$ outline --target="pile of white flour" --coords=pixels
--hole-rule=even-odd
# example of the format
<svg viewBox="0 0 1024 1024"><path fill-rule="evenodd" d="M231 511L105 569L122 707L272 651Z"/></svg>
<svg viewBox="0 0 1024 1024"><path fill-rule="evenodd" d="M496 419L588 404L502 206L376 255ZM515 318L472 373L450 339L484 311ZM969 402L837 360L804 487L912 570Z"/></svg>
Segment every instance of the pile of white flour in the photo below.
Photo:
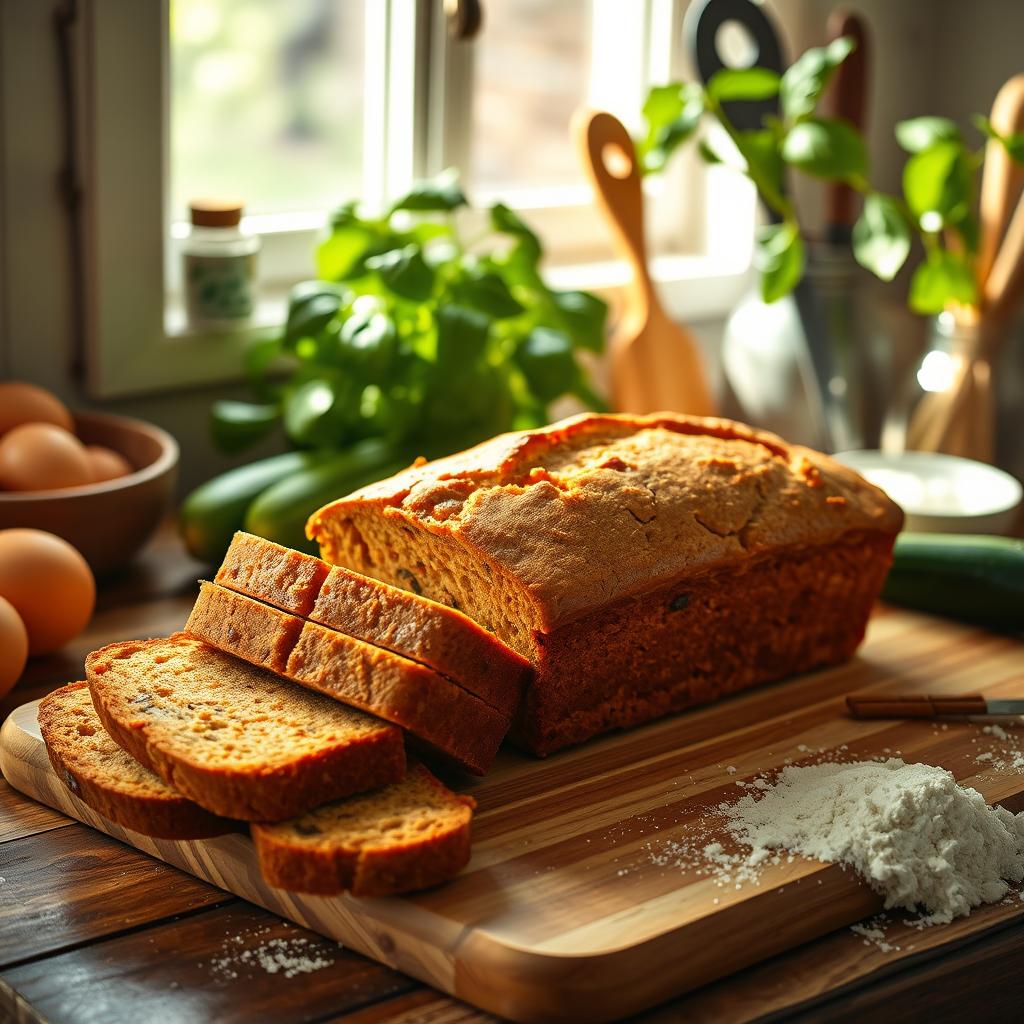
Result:
<svg viewBox="0 0 1024 1024"><path fill-rule="evenodd" d="M753 850L745 859L751 867L770 858L770 851L787 850L825 861L851 865L885 900L885 907L925 908L923 923L946 923L980 905L1000 900L1008 891L1008 883L1024 880L1024 813L1014 815L1004 809L989 807L978 791L958 785L953 775L944 769L892 758L883 762L830 763L785 767L773 785L749 794L724 810L732 837Z"/></svg>

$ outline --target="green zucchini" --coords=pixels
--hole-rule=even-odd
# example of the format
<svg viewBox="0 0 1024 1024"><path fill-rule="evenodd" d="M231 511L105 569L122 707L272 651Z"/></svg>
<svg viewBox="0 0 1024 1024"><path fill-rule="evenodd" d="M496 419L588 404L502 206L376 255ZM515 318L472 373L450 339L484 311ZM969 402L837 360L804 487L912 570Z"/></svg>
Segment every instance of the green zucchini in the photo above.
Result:
<svg viewBox="0 0 1024 1024"><path fill-rule="evenodd" d="M949 534L908 533L897 538L893 563L882 594L883 600L937 614L1002 629L1024 630L1024 541L999 537Z"/></svg>
<svg viewBox="0 0 1024 1024"><path fill-rule="evenodd" d="M310 515L322 506L359 488L391 475L409 464L412 458L402 456L393 444L377 439L361 441L343 452L322 456L319 464L294 473L263 492L253 501L245 516L244 530L292 548L315 552L317 547L305 538L305 524Z"/></svg>
<svg viewBox="0 0 1024 1024"><path fill-rule="evenodd" d="M234 533L243 527L246 511L259 494L278 482L317 463L317 456L308 452L291 451L227 471L199 486L185 500L180 511L179 526L187 548L193 556L210 564L219 561L229 545Z"/></svg>

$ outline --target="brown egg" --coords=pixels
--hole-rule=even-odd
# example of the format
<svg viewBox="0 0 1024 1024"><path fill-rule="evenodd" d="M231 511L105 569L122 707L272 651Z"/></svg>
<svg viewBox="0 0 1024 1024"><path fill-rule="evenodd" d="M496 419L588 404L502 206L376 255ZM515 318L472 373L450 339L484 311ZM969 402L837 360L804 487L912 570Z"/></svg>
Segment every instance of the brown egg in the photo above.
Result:
<svg viewBox="0 0 1024 1024"><path fill-rule="evenodd" d="M15 427L0 438L0 487L16 491L48 490L76 486L92 481L91 464L85 448L75 436L61 427L46 423L30 423Z"/></svg>
<svg viewBox="0 0 1024 1024"><path fill-rule="evenodd" d="M27 423L50 423L61 427L70 432L74 431L73 419L65 405L51 393L37 386L19 381L0 382L0 436L17 426Z"/></svg>
<svg viewBox="0 0 1024 1024"><path fill-rule="evenodd" d="M133 472L133 467L121 454L107 447L96 445L86 445L86 452L90 465L92 476L92 482L101 482L118 478Z"/></svg>
<svg viewBox="0 0 1024 1024"><path fill-rule="evenodd" d="M44 654L55 650L80 633L91 617L95 601L95 581L87 562L74 547L59 537L41 530L18 528L0 531L0 595L13 605L27 629L30 655Z"/></svg>
<svg viewBox="0 0 1024 1024"><path fill-rule="evenodd" d="M9 601L0 597L0 698L7 694L20 677L24 669L28 654L28 637L23 621Z"/></svg>

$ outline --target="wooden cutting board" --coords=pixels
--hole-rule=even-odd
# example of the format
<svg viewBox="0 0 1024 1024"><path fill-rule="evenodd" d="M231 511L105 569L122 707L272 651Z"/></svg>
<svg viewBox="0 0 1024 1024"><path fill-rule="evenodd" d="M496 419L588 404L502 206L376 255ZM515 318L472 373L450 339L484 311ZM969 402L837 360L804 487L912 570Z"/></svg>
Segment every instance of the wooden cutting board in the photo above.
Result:
<svg viewBox="0 0 1024 1024"><path fill-rule="evenodd" d="M472 862L457 880L408 898L365 900L300 896L269 888L258 875L250 841L239 835L192 843L153 840L122 829L89 810L63 787L50 768L36 725L36 703L16 709L0 732L0 769L15 788L128 844L484 1009L520 1021L600 1021L618 1018L875 913L881 902L849 871L799 858L767 868L757 884L730 885L682 866L676 852L705 809L742 794L736 783L783 764L834 756L853 759L900 753L904 759L942 765L986 796L1015 810L1024 808L1024 774L994 768L978 754L1005 751L1003 742L974 723L858 722L844 715L842 697L853 690L947 693L981 690L992 697L1024 694L1024 645L1014 640L895 610L876 616L858 658L844 666L779 683L540 761L506 751L486 779L458 781L479 800ZM973 925L970 917L955 926L960 941ZM1010 743L1024 748L1024 729L1012 731Z"/></svg>

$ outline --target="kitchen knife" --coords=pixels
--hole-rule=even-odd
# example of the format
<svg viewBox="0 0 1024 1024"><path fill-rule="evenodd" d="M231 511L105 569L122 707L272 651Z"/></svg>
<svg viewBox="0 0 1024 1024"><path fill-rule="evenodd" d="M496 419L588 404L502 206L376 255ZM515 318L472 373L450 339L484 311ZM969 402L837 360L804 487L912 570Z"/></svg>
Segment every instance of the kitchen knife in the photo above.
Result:
<svg viewBox="0 0 1024 1024"><path fill-rule="evenodd" d="M986 699L980 694L971 694L948 696L910 695L861 695L853 694L846 697L847 708L853 717L865 719L918 718L928 719L967 716L1015 716L1024 715L1024 699Z"/></svg>
<svg viewBox="0 0 1024 1024"><path fill-rule="evenodd" d="M752 66L768 69L780 75L785 71L779 34L767 13L760 5L747 0L704 0L689 7L683 21L690 52L702 80L707 84L717 71L728 66L719 51L719 29L727 23L736 22L746 30L756 49L757 56ZM828 331L819 297L815 293L808 276L804 274L792 293L814 375L814 387L808 397L816 407L812 412L820 424L821 444L828 452L837 450L835 433L841 433L845 418L833 385L834 369ZM725 101L722 106L729 119L739 131L756 131L764 128L766 118L780 117L779 100L777 96L762 100ZM779 223L780 215L765 204L765 211L769 222Z"/></svg>

